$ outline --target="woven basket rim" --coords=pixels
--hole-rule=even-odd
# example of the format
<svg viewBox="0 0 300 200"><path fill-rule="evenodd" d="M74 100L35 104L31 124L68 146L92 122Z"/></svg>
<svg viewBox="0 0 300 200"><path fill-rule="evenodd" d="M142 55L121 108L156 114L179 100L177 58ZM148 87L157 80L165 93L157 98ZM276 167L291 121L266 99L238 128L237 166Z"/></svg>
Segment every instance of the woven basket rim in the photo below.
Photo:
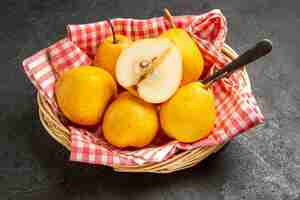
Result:
<svg viewBox="0 0 300 200"><path fill-rule="evenodd" d="M158 163L150 164L139 165L121 166L113 166L113 170L120 172L141 172L164 173L169 173L189 168L194 166L206 158L210 155L220 150L225 144L219 144L214 146L198 148L191 150L182 151L176 154L170 158L164 161ZM59 117L55 114L46 100L39 92L37 95L37 100L39 111L39 117L42 124L50 136L63 146L70 151L71 149L71 140L69 131L63 124L59 119ZM221 51L227 56L233 59L239 55L230 47L226 43ZM243 70L242 77L244 82L245 90L251 91L251 87L249 77L244 67Z"/></svg>

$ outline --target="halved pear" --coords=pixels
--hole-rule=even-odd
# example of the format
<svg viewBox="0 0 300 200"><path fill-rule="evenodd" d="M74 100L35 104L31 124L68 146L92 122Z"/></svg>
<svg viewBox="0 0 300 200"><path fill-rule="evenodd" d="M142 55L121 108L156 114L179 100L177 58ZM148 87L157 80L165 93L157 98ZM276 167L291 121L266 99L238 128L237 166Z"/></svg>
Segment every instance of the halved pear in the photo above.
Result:
<svg viewBox="0 0 300 200"><path fill-rule="evenodd" d="M182 78L182 57L180 52L176 46L168 39L163 38L155 39L145 39L136 41L129 47L123 50L118 59L116 66L116 76L118 83L132 93L139 96L142 99L147 102L154 103L161 103L169 99L176 91L180 85Z"/></svg>

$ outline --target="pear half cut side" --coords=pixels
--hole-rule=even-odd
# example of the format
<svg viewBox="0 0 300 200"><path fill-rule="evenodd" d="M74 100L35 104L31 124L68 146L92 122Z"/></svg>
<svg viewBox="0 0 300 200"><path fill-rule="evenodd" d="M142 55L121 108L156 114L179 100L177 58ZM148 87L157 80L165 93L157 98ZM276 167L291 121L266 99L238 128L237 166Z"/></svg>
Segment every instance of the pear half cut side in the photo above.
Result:
<svg viewBox="0 0 300 200"><path fill-rule="evenodd" d="M129 92L135 89L134 93L146 102L153 103L161 103L169 99L176 91L180 85L182 78L182 57L178 48L169 40L164 38L158 39L145 39L134 42L131 46L124 50L122 52L117 62L116 69L116 77L119 84L125 88L130 88Z"/></svg>

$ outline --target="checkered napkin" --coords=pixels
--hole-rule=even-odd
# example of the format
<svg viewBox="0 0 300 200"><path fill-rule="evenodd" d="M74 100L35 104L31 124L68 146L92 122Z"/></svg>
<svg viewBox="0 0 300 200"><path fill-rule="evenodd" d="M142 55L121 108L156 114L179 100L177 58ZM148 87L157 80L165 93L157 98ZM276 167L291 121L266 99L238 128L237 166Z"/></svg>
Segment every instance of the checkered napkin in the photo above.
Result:
<svg viewBox="0 0 300 200"><path fill-rule="evenodd" d="M129 165L139 165L160 162L169 158L177 152L181 150L189 150L224 143L241 133L263 121L263 116L249 87L249 83L242 80L245 75L240 70L229 77L219 81L212 86L215 97L215 101L217 113L217 118L214 129L211 135L206 138L191 144L187 144L168 139L163 133L159 133L154 142L150 145L142 149L126 150L118 149L112 146L104 140L101 134L101 126L94 132L70 125L68 125L71 137L71 149L70 160L75 161L112 166ZM56 70L60 73L71 68L91 64L97 47L103 39L112 34L106 21L81 25L68 25L67 30L68 34L67 37L44 49L24 60L23 65L26 74L43 97L44 96L55 111L57 107L54 97L54 92L53 88L56 78L53 72L53 66L56 66ZM199 48L202 52L204 57L207 73L211 73L216 69L221 68L231 60L220 52L224 45L227 29L226 19L222 14L220 10L212 10L210 12L200 15L174 17L176 26L185 29L197 42ZM112 20L116 33L125 35L135 40L157 36L170 28L170 24L162 17L143 20L118 18Z"/></svg>

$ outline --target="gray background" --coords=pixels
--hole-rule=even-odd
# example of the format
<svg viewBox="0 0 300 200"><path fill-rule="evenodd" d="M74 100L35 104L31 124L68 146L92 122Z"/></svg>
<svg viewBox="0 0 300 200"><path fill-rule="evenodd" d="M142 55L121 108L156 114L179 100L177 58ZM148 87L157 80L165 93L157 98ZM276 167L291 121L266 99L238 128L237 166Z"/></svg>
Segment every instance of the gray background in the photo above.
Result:
<svg viewBox="0 0 300 200"><path fill-rule="evenodd" d="M300 199L300 90L299 86L300 66L299 56L300 46L300 1L254 0L250 1L230 0L197 0L147 1L137 0L133 1L97 0L33 0L29 1L3 0L0 4L0 64L1 68L0 101L0 199L77 199L205 199ZM170 7L175 14L199 14L214 8L220 8L228 18L229 26L228 43L240 52L251 46L261 38L271 38L275 44L272 55L249 66L249 71L255 93L266 118L265 124L235 139L223 150L192 169L168 175L115 173L109 168L68 162L68 153L47 134L38 120L35 96L37 92L25 76L20 66L23 59L40 49L63 37L65 33L65 25L71 23L86 23L104 19L104 17L129 17L144 18L161 15L164 7Z"/></svg>

